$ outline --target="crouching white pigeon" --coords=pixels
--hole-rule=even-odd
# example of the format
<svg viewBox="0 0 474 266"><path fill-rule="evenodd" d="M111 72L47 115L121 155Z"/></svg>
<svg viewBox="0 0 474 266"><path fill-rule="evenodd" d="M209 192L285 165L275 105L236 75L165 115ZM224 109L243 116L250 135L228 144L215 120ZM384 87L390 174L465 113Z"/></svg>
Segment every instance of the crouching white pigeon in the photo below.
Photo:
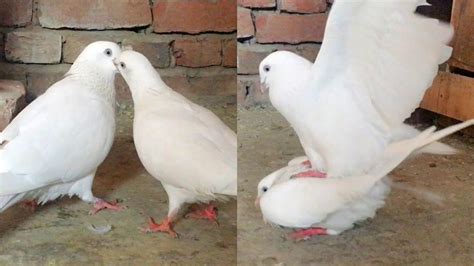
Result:
<svg viewBox="0 0 474 266"><path fill-rule="evenodd" d="M147 59L141 54L134 51L124 51L116 63L117 67L129 86L132 93L134 104L134 121L133 128L134 142L140 159L147 171L161 182L169 197L169 209L167 217L160 224L156 224L151 217L146 232L167 232L173 237L178 236L171 226L182 205L186 203L203 203L208 205L194 212L191 217L208 219L216 222L217 215L212 201L216 199L223 199L237 194L237 145L236 134L223 123L218 117L208 110L193 103L166 85Z"/></svg>
<svg viewBox="0 0 474 266"><path fill-rule="evenodd" d="M441 138L474 124L474 119L434 132L436 127L431 127L415 137L391 143L380 158L376 166L364 175L341 177L315 178L291 178L306 167L301 163L305 158L300 157L291 161L288 166L278 170L262 179L258 186L258 200L264 220L269 223L293 228L305 228L290 235L293 239L299 240L308 238L313 235L336 235L347 229L347 222L353 223L357 221L352 219L351 214L367 218L372 216L376 213L371 214L374 208L369 204L378 204L374 196L371 203L367 199L367 194L374 193L375 185L412 153ZM369 205L364 205L364 198ZM347 210L353 208L353 212Z"/></svg>
<svg viewBox="0 0 474 266"><path fill-rule="evenodd" d="M388 0L384 1L366 0L338 0L333 4L327 23L322 46L314 64L290 52L280 51L271 54L261 62L259 70L262 87L268 87L270 99L275 108L286 118L296 132L313 169L305 175L320 177L327 175L334 176L351 176L364 174L373 167L391 141L393 133L403 126L403 122L418 106L425 92L430 86L438 71L438 65L448 59L452 49L446 45L454 32L451 27L434 19L424 17L415 13L416 6L426 3L420 0ZM431 147L447 148L440 144Z"/></svg>
<svg viewBox="0 0 474 266"><path fill-rule="evenodd" d="M81 53L62 80L58 81L23 110L7 127L0 135L1 148L0 153L0 212L22 200L30 200L42 204L66 195L77 195L84 201L95 204L93 213L105 208L120 209L120 207L93 196L92 185L97 168L103 162L113 143L115 128L115 100L114 77L117 72L112 60L122 52L116 43L99 41L89 44Z"/></svg>
<svg viewBox="0 0 474 266"><path fill-rule="evenodd" d="M340 233L349 229L353 228L355 223L374 217L377 210L385 205L385 199L389 194L392 187L410 192L414 196L422 200L435 204L442 205L443 199L442 197L429 191L402 184L394 183L386 176L375 183L368 193L348 203L338 211L331 215L331 219L328 219L325 223L330 225L331 230ZM260 181L258 185L258 195L255 201L255 205L259 208L260 198L268 189L274 185L285 182L293 178L307 177L306 175L310 169L307 156L301 156L289 161L288 166L277 170L267 176ZM439 154L453 154L456 150L447 145L437 142L433 142L422 148L413 152L412 154L424 153ZM409 132L403 131L404 135L397 135L394 141L398 141L414 137L421 132L411 127ZM302 235L296 234L291 236L297 239ZM301 236L306 238L306 235Z"/></svg>

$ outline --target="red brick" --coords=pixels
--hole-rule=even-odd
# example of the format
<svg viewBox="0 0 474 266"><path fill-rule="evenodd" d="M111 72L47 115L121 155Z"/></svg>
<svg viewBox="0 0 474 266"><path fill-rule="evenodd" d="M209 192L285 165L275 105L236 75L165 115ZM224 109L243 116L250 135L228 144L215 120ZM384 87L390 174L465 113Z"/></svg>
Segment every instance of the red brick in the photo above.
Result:
<svg viewBox="0 0 474 266"><path fill-rule="evenodd" d="M35 63L41 63L46 64L55 63L59 63L61 59L62 40L62 36L55 33L38 31L36 32L18 31L20 32L12 32L7 34L5 49L5 56L7 60L12 62Z"/></svg>
<svg viewBox="0 0 474 266"><path fill-rule="evenodd" d="M185 76L162 76L165 83L178 92L188 96L192 95L221 96L230 96L235 95L236 89L236 74L221 74L223 75L201 76L193 76L191 77L187 75Z"/></svg>
<svg viewBox="0 0 474 266"><path fill-rule="evenodd" d="M193 67L201 67L219 65L221 64L222 58L221 59L222 49L221 40L217 39L199 39L195 40L175 40L173 47L173 53L176 59L176 65L182 66Z"/></svg>
<svg viewBox="0 0 474 266"><path fill-rule="evenodd" d="M288 12L305 13L319 13L323 12L327 9L327 5L326 0L300 0L296 1L292 0L281 0L281 2L280 9Z"/></svg>
<svg viewBox="0 0 474 266"><path fill-rule="evenodd" d="M32 16L32 0L0 0L0 26L23 26L31 22Z"/></svg>
<svg viewBox="0 0 474 266"><path fill-rule="evenodd" d="M246 38L253 37L255 33L255 30L254 25L252 20L251 11L250 9L242 8L239 7L238 10L237 31L237 37L240 38Z"/></svg>
<svg viewBox="0 0 474 266"><path fill-rule="evenodd" d="M178 32L190 33L213 32L231 32L236 30L237 13L236 10L236 0L221 0L217 1L213 0L187 1L165 0L160 0L154 5L153 12L154 22L153 24L155 32L163 33Z"/></svg>
<svg viewBox="0 0 474 266"><path fill-rule="evenodd" d="M170 46L168 42L152 42L132 40L125 40L121 43L125 46L130 45L136 51L141 53L147 57L150 62L154 67L165 68L170 66L171 58L171 51Z"/></svg>
<svg viewBox="0 0 474 266"><path fill-rule="evenodd" d="M276 7L276 0L238 0L238 5L243 7L260 8L267 8Z"/></svg>
<svg viewBox="0 0 474 266"><path fill-rule="evenodd" d="M295 44L303 42L321 42L323 38L325 26L328 14L324 13L307 15L286 14L261 13L256 15L256 34L257 42L262 43L290 43Z"/></svg>
<svg viewBox="0 0 474 266"><path fill-rule="evenodd" d="M39 22L43 27L52 28L70 28L93 29L103 29L130 28L150 25L152 21L149 0L83 0L79 1L75 0L39 0Z"/></svg>
<svg viewBox="0 0 474 266"><path fill-rule="evenodd" d="M76 34L78 35L73 35L65 37L65 41L63 47L63 62L68 63L73 63L77 57L82 51L86 46L93 42L101 40L102 41L108 41L117 42L122 40L114 38L103 34L99 35L84 35Z"/></svg>
<svg viewBox="0 0 474 266"><path fill-rule="evenodd" d="M277 50L285 50L293 52L307 59L312 62L314 62L318 53L320 48L320 44L299 44L301 45L293 46L287 45L283 48Z"/></svg>
<svg viewBox="0 0 474 266"><path fill-rule="evenodd" d="M274 49L268 49L264 47L256 47L239 45L238 50L238 74L258 74L259 70L258 68L260 63L267 55L271 53Z"/></svg>
<svg viewBox="0 0 474 266"><path fill-rule="evenodd" d="M171 74L167 71L160 69L159 70L161 77L165 83L176 91L186 96L221 96L227 96L235 101L235 95L237 88L236 73L230 73L215 73L211 75L202 74L203 70L199 70L199 75L192 73L181 73L177 75L175 70ZM124 104L132 104L132 98L128 86L120 75L116 75L115 88L117 93L116 96L118 102Z"/></svg>
<svg viewBox="0 0 474 266"><path fill-rule="evenodd" d="M29 67L27 65L21 64L13 64L6 62L1 61L0 64L0 79L16 80L21 82L23 83L25 87L27 83L26 78L25 67Z"/></svg>
<svg viewBox="0 0 474 266"><path fill-rule="evenodd" d="M232 40L227 40L223 41L223 54L222 65L225 67L236 67L237 65L237 44L235 39L230 39Z"/></svg>
<svg viewBox="0 0 474 266"><path fill-rule="evenodd" d="M26 98L27 102L31 102L46 91L49 87L63 78L65 73L69 70L69 65L57 65L53 66L49 66L55 69L50 69L36 70L28 71L27 76L27 85L28 83Z"/></svg>
<svg viewBox="0 0 474 266"><path fill-rule="evenodd" d="M18 81L12 80L0 80L0 131L2 131L9 123L13 118L26 104L24 98L26 92L24 87L22 83Z"/></svg>

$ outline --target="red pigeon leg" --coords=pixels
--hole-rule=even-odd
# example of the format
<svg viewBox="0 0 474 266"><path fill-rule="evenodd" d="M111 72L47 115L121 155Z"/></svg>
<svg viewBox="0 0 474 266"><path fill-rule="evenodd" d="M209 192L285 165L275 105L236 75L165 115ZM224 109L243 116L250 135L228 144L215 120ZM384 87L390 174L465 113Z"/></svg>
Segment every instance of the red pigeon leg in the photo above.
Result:
<svg viewBox="0 0 474 266"><path fill-rule="evenodd" d="M307 171L301 172L295 175L294 177L299 178L305 177L322 178L326 178L326 173L321 172L316 170L309 170Z"/></svg>
<svg viewBox="0 0 474 266"><path fill-rule="evenodd" d="M21 207L30 211L33 212L35 211L38 205L37 201L35 200L26 200L20 203L20 207Z"/></svg>
<svg viewBox="0 0 474 266"><path fill-rule="evenodd" d="M125 206L121 206L116 202L108 202L104 200L100 199L99 199L94 202L94 207L89 213L90 215L94 215L98 213L98 212L102 210L109 209L115 211L121 211L127 208Z"/></svg>
<svg viewBox="0 0 474 266"><path fill-rule="evenodd" d="M217 219L218 213L217 215L217 210L216 206L212 203L210 203L203 206L205 207L196 209L192 212L187 214L185 217L188 218L199 219L203 219L208 220L216 224L218 224Z"/></svg>
<svg viewBox="0 0 474 266"><path fill-rule="evenodd" d="M296 241L307 240L311 238L311 236L318 235L328 235L327 230L327 229L319 227L315 227L317 228L312 228L299 230L293 233L289 234L289 238L290 238Z"/></svg>
<svg viewBox="0 0 474 266"><path fill-rule="evenodd" d="M172 222L173 218L168 216L159 224L157 224L153 218L149 216L149 224L147 228L143 228L139 230L145 233L158 232L168 233L171 237L176 238L178 237L178 234L173 230L172 226Z"/></svg>

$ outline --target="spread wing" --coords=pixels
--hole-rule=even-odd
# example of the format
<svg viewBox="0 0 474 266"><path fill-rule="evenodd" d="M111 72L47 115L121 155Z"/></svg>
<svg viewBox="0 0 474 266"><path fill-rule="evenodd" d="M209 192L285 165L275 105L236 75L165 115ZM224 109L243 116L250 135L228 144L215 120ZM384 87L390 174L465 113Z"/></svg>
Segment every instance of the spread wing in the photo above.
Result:
<svg viewBox="0 0 474 266"><path fill-rule="evenodd" d="M368 170L390 142L390 132L401 125L404 121L418 106L425 92L430 86L438 71L438 64L448 59L452 50L447 44L454 32L451 27L436 20L415 14L416 7L425 2L417 0L336 0L333 6L327 24L323 43L317 58L312 68L312 77L305 87L305 98L312 99L304 109L313 114L295 127L306 129L306 135L298 134L303 146L312 163L331 174L342 176L350 174L360 174Z"/></svg>
<svg viewBox="0 0 474 266"><path fill-rule="evenodd" d="M432 82L438 71L438 65L450 57L452 48L447 45L454 33L450 26L435 19L427 18L415 13L416 7L426 2L418 0L386 0L382 1L358 0L337 0L334 4L327 23L323 44L313 67L314 81L313 87L323 90L330 89L331 79L337 79L345 83L344 89L352 90L360 104L366 105L378 114L389 127L399 126L419 105L426 90L431 86Z"/></svg>

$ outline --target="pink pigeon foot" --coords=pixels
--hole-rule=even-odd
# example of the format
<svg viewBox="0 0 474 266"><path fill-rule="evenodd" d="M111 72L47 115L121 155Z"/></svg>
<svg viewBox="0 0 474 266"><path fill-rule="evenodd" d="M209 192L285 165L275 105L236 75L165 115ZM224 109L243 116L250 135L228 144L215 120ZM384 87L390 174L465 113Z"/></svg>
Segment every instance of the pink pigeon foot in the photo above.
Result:
<svg viewBox="0 0 474 266"><path fill-rule="evenodd" d="M38 205L37 201L35 200L26 200L22 202L21 202L20 206L25 209L30 210L28 211L34 212L36 209Z"/></svg>
<svg viewBox="0 0 474 266"><path fill-rule="evenodd" d="M217 217L217 208L211 203L209 203L203 208L193 210L193 212L189 213L184 217L186 218L201 219L205 219L210 221L216 224L218 224Z"/></svg>
<svg viewBox="0 0 474 266"><path fill-rule="evenodd" d="M293 233L289 234L289 238L290 238L296 241L307 240L312 236L315 235L327 235L327 229L319 227L315 227L317 228L312 228L299 230Z"/></svg>
<svg viewBox="0 0 474 266"><path fill-rule="evenodd" d="M149 223L148 228L141 228L140 230L145 233L156 232L162 232L167 233L172 237L177 239L178 235L172 228L172 219L168 217L163 220L162 223L158 224L155 221L152 217L149 217Z"/></svg>
<svg viewBox="0 0 474 266"><path fill-rule="evenodd" d="M105 209L109 209L115 211L121 211L127 208L125 206L121 206L116 202L108 202L104 200L100 199L94 203L94 209L89 212L90 215L94 215L98 213L100 211Z"/></svg>
<svg viewBox="0 0 474 266"><path fill-rule="evenodd" d="M326 178L326 173L323 173L319 171L315 170L310 170L302 172L301 172L295 175L294 177L298 178L305 177L322 178Z"/></svg>

